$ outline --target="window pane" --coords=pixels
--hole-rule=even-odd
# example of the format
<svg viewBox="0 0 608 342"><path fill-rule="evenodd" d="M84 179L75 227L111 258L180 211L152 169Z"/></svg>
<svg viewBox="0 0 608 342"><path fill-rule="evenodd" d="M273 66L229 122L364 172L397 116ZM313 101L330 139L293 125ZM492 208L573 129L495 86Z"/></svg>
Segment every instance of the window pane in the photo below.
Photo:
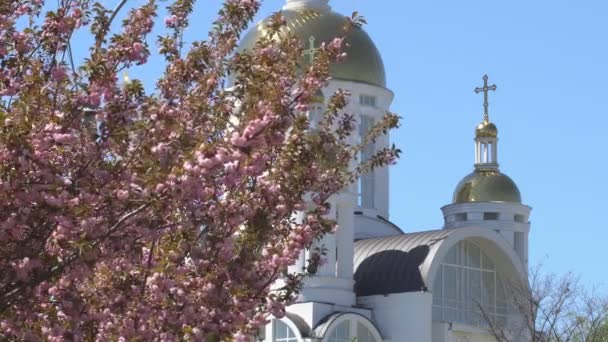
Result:
<svg viewBox="0 0 608 342"><path fill-rule="evenodd" d="M350 339L351 339L350 334L350 325L349 321L344 321L334 328L334 329L330 335L329 340L329 342L351 342Z"/></svg>
<svg viewBox="0 0 608 342"><path fill-rule="evenodd" d="M498 220L499 214L495 212L485 212L483 216L484 220Z"/></svg>
<svg viewBox="0 0 608 342"><path fill-rule="evenodd" d="M437 275L434 281L433 290L433 304L436 305L441 305L441 298L443 297L442 290L442 283L443 279L442 275L443 271L443 265L441 265L437 273Z"/></svg>
<svg viewBox="0 0 608 342"><path fill-rule="evenodd" d="M364 324L359 323L357 325L357 342L370 342L369 333L368 329L363 325Z"/></svg>
<svg viewBox="0 0 608 342"><path fill-rule="evenodd" d="M279 320L274 320L274 342L297 342L297 338L295 334L289 326L283 322Z"/></svg>
<svg viewBox="0 0 608 342"><path fill-rule="evenodd" d="M489 314L493 314L495 303L495 276L494 272L490 272L484 271L482 275L482 301L485 311Z"/></svg>
<svg viewBox="0 0 608 342"><path fill-rule="evenodd" d="M455 221L460 222L468 221L467 220L467 213L457 213L455 216Z"/></svg>
<svg viewBox="0 0 608 342"><path fill-rule="evenodd" d="M467 266L480 268L480 249L475 244L471 243L467 243Z"/></svg>
<svg viewBox="0 0 608 342"><path fill-rule="evenodd" d="M289 328L287 325L280 321L276 321L275 326L275 337L279 339L287 338L288 336L288 332Z"/></svg>
<svg viewBox="0 0 608 342"><path fill-rule="evenodd" d="M443 292L444 299L453 300L455 305L458 298L457 294L458 290L457 281L458 270L455 266L444 265L444 278L445 276Z"/></svg>
<svg viewBox="0 0 608 342"><path fill-rule="evenodd" d="M482 268L489 270L494 270L495 268L494 262L484 253L482 253Z"/></svg>
<svg viewBox="0 0 608 342"><path fill-rule="evenodd" d="M346 321L342 323L337 327L337 337L340 339L349 339L350 337L350 326L349 321Z"/></svg>
<svg viewBox="0 0 608 342"><path fill-rule="evenodd" d="M457 264L457 254L460 244L457 244L450 249L446 255L444 262L444 263L451 264Z"/></svg>
<svg viewBox="0 0 608 342"><path fill-rule="evenodd" d="M374 172L372 171L360 176L358 183L359 206L366 208L374 208L374 182L375 184L374 176ZM360 137L362 142L374 124L374 120L370 117L365 116L361 116L360 128ZM375 147L373 141L364 146L360 153L360 162L366 162L375 154Z"/></svg>
<svg viewBox="0 0 608 342"><path fill-rule="evenodd" d="M468 302L469 310L478 310L479 306L481 303L481 272L477 270L472 270L468 269L468 297L469 301Z"/></svg>

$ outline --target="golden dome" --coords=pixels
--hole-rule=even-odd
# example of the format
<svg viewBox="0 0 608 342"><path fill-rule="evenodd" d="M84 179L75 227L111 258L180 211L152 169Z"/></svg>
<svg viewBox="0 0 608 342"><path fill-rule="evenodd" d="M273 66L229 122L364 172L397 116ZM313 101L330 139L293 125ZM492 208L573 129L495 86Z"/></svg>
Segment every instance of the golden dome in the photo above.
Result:
<svg viewBox="0 0 608 342"><path fill-rule="evenodd" d="M498 131L496 126L491 122L487 120L483 120L476 128L475 133L476 137L487 137L496 138L498 134Z"/></svg>
<svg viewBox="0 0 608 342"><path fill-rule="evenodd" d="M375 45L366 32L359 28L354 28L345 39L348 46L345 50L348 56L343 62L335 63L331 68L331 76L336 79L365 83L382 87L386 87L386 77L382 59ZM282 13L287 22L286 29L301 39L305 49L309 49L309 38L314 36L316 48L323 42L328 42L340 35L346 22L347 18L334 12L311 9L299 9L297 10L284 10ZM264 36L265 24L264 20L252 28L242 39L238 49L252 48L260 37Z"/></svg>
<svg viewBox="0 0 608 342"><path fill-rule="evenodd" d="M519 190L515 183L506 175L496 170L488 170L478 169L464 178L458 185L454 193L453 199L453 203L488 202L500 202L521 203L521 195Z"/></svg>

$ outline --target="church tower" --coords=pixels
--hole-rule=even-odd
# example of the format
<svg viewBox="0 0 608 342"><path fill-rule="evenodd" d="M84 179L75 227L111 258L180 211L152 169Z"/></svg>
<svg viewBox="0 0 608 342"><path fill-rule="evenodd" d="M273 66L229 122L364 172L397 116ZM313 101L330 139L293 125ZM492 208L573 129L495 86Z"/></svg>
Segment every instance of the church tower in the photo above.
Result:
<svg viewBox="0 0 608 342"><path fill-rule="evenodd" d="M356 305L353 275L354 242L356 238L358 219L365 217L378 221L388 219L388 167L383 167L362 176L359 181L334 196L331 201L332 209L329 216L337 221L340 228L335 234L328 234L314 246L325 249L324 262L317 270L316 274L306 279L300 292L298 302L289 308L290 313L296 313L312 326L329 313L343 311ZM394 94L386 88L386 78L383 61L374 43L362 28L353 28L345 37L347 57L344 61L331 65L330 72L332 78L328 85L315 95L315 100L309 111L311 126L315 126L324 110L325 103L338 89L347 90L351 95L345 111L354 115L356 119L356 133L351 136L350 144L358 144L375 123L379 122L389 108ZM349 18L332 11L328 0L287 0L281 12L287 23L283 29L296 35L305 47L304 58L314 58L314 54L321 44L343 35L343 27ZM260 37L264 35L264 20L255 26L242 38L239 49L252 48ZM389 146L389 136L383 136L364 148L358 159L364 161L372 156L375 152ZM289 272L302 272L314 250L303 252L297 262L289 268ZM363 223L365 229L373 229L371 225ZM361 315L369 315L362 311Z"/></svg>
<svg viewBox="0 0 608 342"><path fill-rule="evenodd" d="M495 124L490 121L488 110L488 93L497 89L496 85L488 85L488 75L483 75L484 85L475 89L475 93L484 93L484 119L475 129L475 158L474 171L463 179L458 185L454 193L452 204L442 207L445 221L444 229L478 226L497 231L513 248L526 268L528 264L528 237L530 229L529 217L531 208L522 204L520 192L513 180L499 170L498 157L498 130Z"/></svg>

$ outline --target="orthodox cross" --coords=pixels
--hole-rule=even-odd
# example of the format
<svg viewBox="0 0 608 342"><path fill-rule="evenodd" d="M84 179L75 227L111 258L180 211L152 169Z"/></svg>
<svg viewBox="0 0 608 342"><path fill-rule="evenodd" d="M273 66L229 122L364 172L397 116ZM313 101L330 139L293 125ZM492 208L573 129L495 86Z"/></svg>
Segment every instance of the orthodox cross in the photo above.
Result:
<svg viewBox="0 0 608 342"><path fill-rule="evenodd" d="M315 47L315 38L314 36L310 36L309 39L309 48L306 50L304 50L303 54L308 56L309 62L310 63L312 64L314 61L315 54L317 49Z"/></svg>
<svg viewBox="0 0 608 342"><path fill-rule="evenodd" d="M488 121L489 116L488 111L489 104L488 101L488 92L491 91L496 91L497 87L495 84L488 86L488 76L484 74L483 78L484 82L484 86L475 88L475 93L485 92L484 93L484 121Z"/></svg>

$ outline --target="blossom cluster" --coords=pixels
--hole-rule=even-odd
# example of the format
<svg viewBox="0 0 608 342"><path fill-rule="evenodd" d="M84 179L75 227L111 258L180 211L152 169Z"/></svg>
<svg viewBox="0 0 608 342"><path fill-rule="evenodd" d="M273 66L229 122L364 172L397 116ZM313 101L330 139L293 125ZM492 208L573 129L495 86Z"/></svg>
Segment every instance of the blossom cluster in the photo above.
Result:
<svg viewBox="0 0 608 342"><path fill-rule="evenodd" d="M344 58L342 37L323 46L314 63L301 68L302 45L295 36L273 39L285 24L279 13L269 26L269 34L251 51L234 52L239 36L260 8L258 0L227 0L207 41L195 42L184 52L181 38L194 7L194 0L172 0L164 24L167 34L157 39L166 60L165 72L157 82L158 91L147 95L138 79L121 85L116 74L134 64L146 64L150 54L147 39L156 21L157 3L153 0L131 10L118 33L111 34L112 12L87 0L66 0L44 14L41 25L35 24L45 7L41 0L22 0L0 4L0 120L0 339L33 341L128 340L196 341L243 340L266 322L269 315L281 316L294 300L304 275L285 273L303 251L337 228L327 215L331 196L356 179L358 171L348 167L358 148L347 143L353 117L343 111L348 94L340 91L332 98L320 129L312 131L305 112L312 95L329 81L329 65ZM77 71L73 66L71 38L75 32L89 27L94 39L90 54ZM399 150L383 150L374 161L379 166L393 161ZM377 135L397 125L394 114L378 124ZM270 287L282 276L285 286L277 290ZM322 259L317 256L310 259L310 271ZM296 220L294 213L306 211L303 220ZM30 17L28 28L17 25ZM224 88L227 79L232 78L232 88Z"/></svg>

